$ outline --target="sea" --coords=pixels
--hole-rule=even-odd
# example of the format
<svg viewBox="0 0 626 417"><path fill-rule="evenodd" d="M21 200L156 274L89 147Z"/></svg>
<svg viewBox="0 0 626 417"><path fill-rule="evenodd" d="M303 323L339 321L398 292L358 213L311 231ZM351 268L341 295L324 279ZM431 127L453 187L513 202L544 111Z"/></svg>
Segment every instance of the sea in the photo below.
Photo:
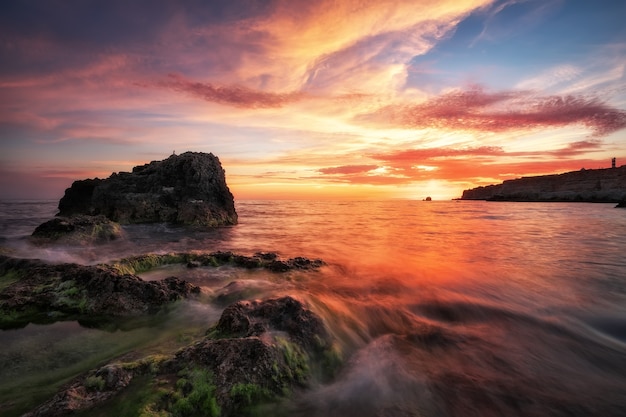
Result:
<svg viewBox="0 0 626 417"><path fill-rule="evenodd" d="M237 285L250 298L269 298L292 294L322 318L335 340L344 362L332 380L312 379L310 385L281 406L286 416L626 416L626 211L611 204L456 201L329 201L237 200L239 225L209 229L158 224L125 226L123 239L95 246L35 246L27 239L37 225L55 216L57 201L0 201L0 252L9 256L86 264L107 263L136 254L227 250L246 255L262 252L277 252L282 259L301 256L326 262L320 270L277 273L228 267L188 269L178 264L141 274L143 279L159 279L174 275L201 286L205 297L185 302L149 321L112 330L88 328L75 321L44 325L30 324L23 329L0 331L0 415L10 415L51 397L60 386L75 376L120 357L163 352L192 342L217 321L225 306L215 301L228 285Z"/></svg>

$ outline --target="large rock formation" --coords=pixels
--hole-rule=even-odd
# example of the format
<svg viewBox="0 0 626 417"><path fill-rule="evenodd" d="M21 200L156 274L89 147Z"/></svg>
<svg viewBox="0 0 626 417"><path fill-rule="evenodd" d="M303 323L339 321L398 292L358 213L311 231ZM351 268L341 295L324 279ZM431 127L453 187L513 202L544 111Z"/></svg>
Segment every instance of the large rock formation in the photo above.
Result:
<svg viewBox="0 0 626 417"><path fill-rule="evenodd" d="M154 161L148 164L134 167L131 173L126 172L114 173L107 179L90 179L75 181L59 202L59 216L69 217L82 214L91 215L103 215L111 220L122 224L160 222L213 226L237 224L237 218L233 197L225 182L225 173L218 158L210 153L187 152L180 155L173 155L162 161Z"/></svg>
<svg viewBox="0 0 626 417"><path fill-rule="evenodd" d="M462 195L461 200L519 201L551 201L574 202L618 202L626 200L626 165L616 168L583 170L554 175L527 177L505 181L500 184L481 187L465 190Z"/></svg>

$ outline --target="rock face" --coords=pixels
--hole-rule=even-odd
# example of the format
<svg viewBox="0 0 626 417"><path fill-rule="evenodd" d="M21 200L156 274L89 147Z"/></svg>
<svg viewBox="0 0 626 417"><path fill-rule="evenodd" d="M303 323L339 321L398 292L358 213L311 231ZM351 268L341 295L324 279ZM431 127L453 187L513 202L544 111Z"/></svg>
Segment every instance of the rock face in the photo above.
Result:
<svg viewBox="0 0 626 417"><path fill-rule="evenodd" d="M475 188L464 191L461 198L463 200L517 201L551 201L574 202L618 202L626 200L626 165L616 168L575 171L556 175L550 175L531 177L525 177L518 179L505 181L501 184Z"/></svg>
<svg viewBox="0 0 626 417"><path fill-rule="evenodd" d="M186 152L180 155L173 155L162 161L154 161L148 164L134 167L131 173L125 172L115 173L106 179L90 179L75 181L59 202L59 216L71 217L77 215L103 215L112 221L124 224L136 223L165 222L182 224L214 226L237 224L237 218L233 197L225 182L225 173L217 157L209 153Z"/></svg>
<svg viewBox="0 0 626 417"><path fill-rule="evenodd" d="M200 292L199 288L177 278L167 278L161 281L145 281L134 275L122 274L112 267L102 266L85 266L74 264L49 264L38 260L18 259L0 255L0 329L24 326L30 322L51 322L71 318L90 322L99 319L105 319L129 317L155 312L167 304L181 298L185 298Z"/></svg>

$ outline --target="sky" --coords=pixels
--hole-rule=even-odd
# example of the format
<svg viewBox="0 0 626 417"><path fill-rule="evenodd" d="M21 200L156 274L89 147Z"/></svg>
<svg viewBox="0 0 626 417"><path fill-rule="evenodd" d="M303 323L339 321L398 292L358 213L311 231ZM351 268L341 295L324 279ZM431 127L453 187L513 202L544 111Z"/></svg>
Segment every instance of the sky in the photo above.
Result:
<svg viewBox="0 0 626 417"><path fill-rule="evenodd" d="M99 177L187 151L210 152L219 157L234 199L447 199L459 197L465 189L519 177L609 167L614 156L619 167L626 162L626 1L616 0L359 0L183 0L3 0L0 4L0 199L29 198L60 198L74 180Z"/></svg>

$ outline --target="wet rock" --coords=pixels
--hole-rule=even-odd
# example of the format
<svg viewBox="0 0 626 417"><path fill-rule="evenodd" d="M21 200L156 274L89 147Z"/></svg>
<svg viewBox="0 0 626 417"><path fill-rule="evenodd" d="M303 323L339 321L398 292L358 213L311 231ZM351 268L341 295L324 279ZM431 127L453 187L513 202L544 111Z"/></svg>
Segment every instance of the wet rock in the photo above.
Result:
<svg viewBox="0 0 626 417"><path fill-rule="evenodd" d="M59 215L65 217L80 215L103 215L110 220L122 224L137 223L166 222L192 225L215 226L237 224L237 218L233 197L225 182L225 173L218 158L211 153L187 152L180 155L173 155L162 161L156 161L133 168L132 172L113 173L108 179L91 179L75 181L59 202Z"/></svg>
<svg viewBox="0 0 626 417"><path fill-rule="evenodd" d="M285 332L301 345L309 349L316 349L326 347L329 337L321 319L311 311L304 308L301 302L291 297L284 297L262 301L241 301L228 306L224 311L220 319L215 327L215 331L220 335L224 335L241 337L258 336L268 331L275 330Z"/></svg>
<svg viewBox="0 0 626 417"><path fill-rule="evenodd" d="M80 412L99 406L126 388L134 380L143 381L145 389L159 390L159 394L144 396L153 400L142 405L147 415L221 415L225 417L245 415L274 415L272 412L259 412L258 407L269 407L295 390L306 389L320 358L338 354L333 350L332 341L320 318L301 303L290 296L276 299L235 303L224 311L218 325L220 332L213 328L210 335L168 357L148 357L132 363L112 363L75 379L51 399L25 416L31 417L60 416ZM230 333L228 338L222 333Z"/></svg>
<svg viewBox="0 0 626 417"><path fill-rule="evenodd" d="M52 417L63 416L91 408L111 398L116 394L128 386L134 377L134 372L119 365L113 364L109 364L83 377L76 380L52 398L31 412L24 415L23 417Z"/></svg>
<svg viewBox="0 0 626 417"><path fill-rule="evenodd" d="M320 259L311 259L300 257L282 260L274 253L258 253L252 256L237 254L230 251L218 251L209 253L186 253L152 254L139 255L122 259L114 264L119 270L131 273L140 273L162 265L173 264L184 264L189 268L204 266L216 267L223 265L230 265L249 269L264 268L274 272L286 272L294 270L311 270L318 269L326 264Z"/></svg>
<svg viewBox="0 0 626 417"><path fill-rule="evenodd" d="M226 308L216 326L210 330L207 338L179 352L175 359L179 367L199 366L208 369L212 374L217 387L216 394L218 404L230 415L237 410L237 402L233 395L233 387L252 386L264 391L266 398L277 398L294 389L305 387L311 376L311 369L319 359L333 350L332 340L321 319L299 301L288 296L282 298L259 301L244 301L233 304Z"/></svg>
<svg viewBox="0 0 626 417"><path fill-rule="evenodd" d="M17 259L0 255L0 328L20 327L32 322L52 322L69 318L93 320L99 318L129 317L156 312L167 304L200 292L199 288L177 278L172 277L159 281L145 281L134 275L121 273L114 268L106 266L85 266L74 264L50 264L37 260Z"/></svg>
<svg viewBox="0 0 626 417"><path fill-rule="evenodd" d="M65 244L76 245L104 243L122 238L124 234L120 225L111 221L102 215L94 216L79 215L71 217L57 217L42 224L36 228L32 235L32 241L38 244L49 243L61 243Z"/></svg>

